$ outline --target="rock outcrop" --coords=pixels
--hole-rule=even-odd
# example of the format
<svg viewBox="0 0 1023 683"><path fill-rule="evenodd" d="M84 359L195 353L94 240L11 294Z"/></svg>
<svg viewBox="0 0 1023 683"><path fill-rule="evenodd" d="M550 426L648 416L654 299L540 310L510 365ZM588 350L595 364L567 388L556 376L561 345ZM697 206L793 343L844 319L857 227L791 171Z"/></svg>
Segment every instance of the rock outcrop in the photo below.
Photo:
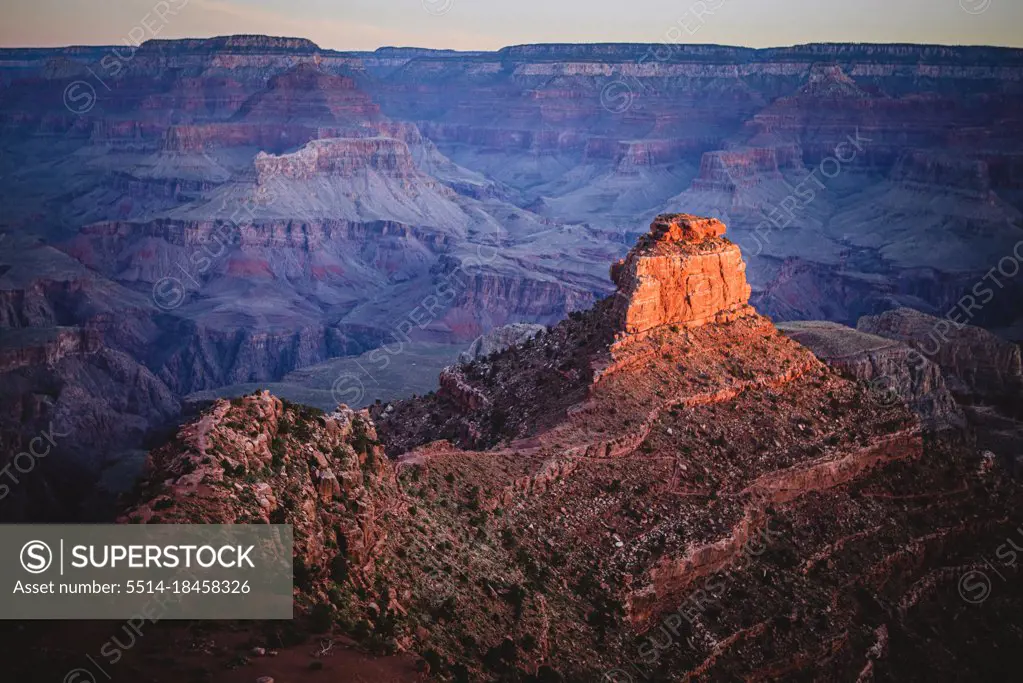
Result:
<svg viewBox="0 0 1023 683"><path fill-rule="evenodd" d="M838 100L849 98L865 98L869 95L861 89L851 77L845 73L838 64L816 64L811 69L807 82L799 91L802 95L810 95L827 99Z"/></svg>
<svg viewBox="0 0 1023 683"><path fill-rule="evenodd" d="M369 169L399 176L406 176L418 179L418 174L405 142L391 138L377 137L373 138L331 138L311 141L296 152L277 156L260 152L254 161L258 182L262 184L275 177L282 177L292 180L308 180L325 175L350 176L356 172Z"/></svg>
<svg viewBox="0 0 1023 683"><path fill-rule="evenodd" d="M38 365L54 365L66 357L73 355L85 356L98 350L102 344L101 336L96 330L71 327L25 327L5 331L4 338L0 343L0 374L24 367Z"/></svg>
<svg viewBox="0 0 1023 683"><path fill-rule="evenodd" d="M652 224L650 230L625 259L612 266L611 277L618 289L613 310L626 334L642 333L666 325L697 326L712 322L725 322L753 313L748 303L751 290L745 279L745 268L739 248L723 238L725 227L720 221L683 214L659 216Z"/></svg>
<svg viewBox="0 0 1023 683"><path fill-rule="evenodd" d="M439 390L442 395L450 399L466 411L476 411L488 406L489 402L484 392L473 386L466 378L461 370L457 367L448 367L443 370L439 377Z"/></svg>
<svg viewBox="0 0 1023 683"><path fill-rule="evenodd" d="M484 358L494 353L502 351L513 346L517 346L534 337L546 328L540 325L525 323L513 323L496 328L474 340L467 349L459 355L459 362L466 363Z"/></svg>
<svg viewBox="0 0 1023 683"><path fill-rule="evenodd" d="M696 191L716 191L731 192L740 187L749 188L759 184L766 180L781 180L780 168L802 166L802 151L795 145L784 145L776 147L764 147L708 152L702 156L699 173L692 183L692 189Z"/></svg>
<svg viewBox="0 0 1023 683"><path fill-rule="evenodd" d="M384 458L372 423L365 415L342 406L332 414L285 403L264 391L242 399L217 401L200 420L181 429L173 443L150 453L147 460L147 482L136 504L125 511L120 521L136 523L291 523L295 533L295 583L302 601L326 599L328 581L348 581L371 586L375 560L387 535L378 518L386 513L382 506L397 496L393 467Z"/></svg>
<svg viewBox="0 0 1023 683"><path fill-rule="evenodd" d="M855 330L837 323L822 321L779 323L778 329L811 350L821 360L855 379L866 383L871 387L874 400L883 403L900 401L908 405L919 415L924 426L933 430L965 427L965 416L946 386L941 368L937 364L922 358L909 346L894 340Z"/></svg>
<svg viewBox="0 0 1023 683"><path fill-rule="evenodd" d="M1001 400L1013 397L1018 399L1023 391L1023 370L1020 347L981 328L928 315L912 309L902 308L880 314L861 318L856 328L860 331L904 342L917 350L918 354L940 366L953 393L972 399L990 399Z"/></svg>

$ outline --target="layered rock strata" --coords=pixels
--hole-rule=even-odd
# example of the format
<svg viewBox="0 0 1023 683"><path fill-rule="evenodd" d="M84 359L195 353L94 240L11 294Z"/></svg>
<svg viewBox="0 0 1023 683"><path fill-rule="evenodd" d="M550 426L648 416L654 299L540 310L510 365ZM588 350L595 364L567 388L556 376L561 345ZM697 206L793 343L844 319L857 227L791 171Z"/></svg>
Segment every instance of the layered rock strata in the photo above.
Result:
<svg viewBox="0 0 1023 683"><path fill-rule="evenodd" d="M739 248L724 238L725 226L720 221L683 214L661 215L652 224L650 230L626 258L611 267L611 278L619 289L613 310L626 334L638 334L669 324L694 327L711 322L723 322L751 314L753 310L748 304L751 291L745 277L745 268Z"/></svg>
<svg viewBox="0 0 1023 683"><path fill-rule="evenodd" d="M381 137L371 138L334 138L312 141L294 153L282 155L272 155L261 152L256 156L254 163L259 183L262 184L275 177L282 177L294 180L308 180L323 175L333 175L348 176L367 169L401 175L414 176L418 175L406 144L399 140Z"/></svg>
<svg viewBox="0 0 1023 683"><path fill-rule="evenodd" d="M1023 391L1023 370L1020 347L981 328L931 316L912 309L901 308L873 316L860 318L856 328L860 331L904 342L917 350L919 354L941 366L954 393L981 398L1003 398L1009 396L1019 397Z"/></svg>
<svg viewBox="0 0 1023 683"><path fill-rule="evenodd" d="M52 366L67 356L78 355L86 355L97 351L102 345L101 335L95 330L69 327L36 328L18 328L5 331L4 338L0 344L0 374L27 366L44 365Z"/></svg>
<svg viewBox="0 0 1023 683"><path fill-rule="evenodd" d="M442 378L442 391L353 414L344 407L331 416L279 403L266 394L217 405L154 458L155 469L132 516L138 521L277 521L295 524L300 604L328 614L357 637L421 653L433 674L494 682L518 675L524 680L601 680L611 670L650 680L772 680L798 674L814 680L852 680L875 669L905 679L905 657L933 671L914 646L932 632L926 615L945 609L954 625L965 602L946 588L979 549L1004 536L1003 513L1023 500L1009 482L940 438L923 440L917 418L899 402L876 401L867 387L831 369L761 316L742 311L748 291L704 301L701 308L648 305L650 290L666 302L691 296L687 274L695 256L729 250L716 220L672 216L659 220L619 267L619 293L518 344L458 367L458 374ZM741 267L718 259L720 283L744 284ZM964 649L947 658L972 673L978 668ZM377 437L394 459L384 458Z"/></svg>
<svg viewBox="0 0 1023 683"><path fill-rule="evenodd" d="M811 350L818 358L854 379L867 383L872 388L874 400L881 402L900 401L910 406L920 417L924 425L932 429L962 428L965 424L965 416L946 386L941 367L932 362L918 357L912 348L900 342L855 330L839 324L823 321L780 323L778 329Z"/></svg>

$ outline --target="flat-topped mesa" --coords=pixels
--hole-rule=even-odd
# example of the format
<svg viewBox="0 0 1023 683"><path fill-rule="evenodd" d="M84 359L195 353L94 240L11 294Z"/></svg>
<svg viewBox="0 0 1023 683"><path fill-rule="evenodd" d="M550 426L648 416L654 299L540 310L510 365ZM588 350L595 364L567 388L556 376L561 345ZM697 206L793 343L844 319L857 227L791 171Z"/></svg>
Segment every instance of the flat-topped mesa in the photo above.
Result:
<svg viewBox="0 0 1023 683"><path fill-rule="evenodd" d="M627 257L612 266L611 277L618 289L613 313L626 334L640 334L660 326L673 325L694 327L713 322L724 322L755 313L748 303L751 290L745 278L745 265L738 247L723 237L727 227L719 220L683 214L659 215L653 222L649 233L643 236Z"/></svg>

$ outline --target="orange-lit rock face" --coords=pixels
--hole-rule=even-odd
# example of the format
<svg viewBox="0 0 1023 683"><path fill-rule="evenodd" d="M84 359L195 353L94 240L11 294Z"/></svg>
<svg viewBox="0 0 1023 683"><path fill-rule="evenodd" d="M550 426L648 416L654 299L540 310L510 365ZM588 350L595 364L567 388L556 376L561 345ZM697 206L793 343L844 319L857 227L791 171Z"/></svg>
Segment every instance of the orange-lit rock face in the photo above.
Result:
<svg viewBox="0 0 1023 683"><path fill-rule="evenodd" d="M636 334L665 325L697 326L713 321L724 322L753 312L748 302L751 291L745 276L745 266L739 248L724 238L725 226L719 220L682 214L660 216L652 223L650 231L627 256L612 267L611 276L618 288L615 311L626 333Z"/></svg>

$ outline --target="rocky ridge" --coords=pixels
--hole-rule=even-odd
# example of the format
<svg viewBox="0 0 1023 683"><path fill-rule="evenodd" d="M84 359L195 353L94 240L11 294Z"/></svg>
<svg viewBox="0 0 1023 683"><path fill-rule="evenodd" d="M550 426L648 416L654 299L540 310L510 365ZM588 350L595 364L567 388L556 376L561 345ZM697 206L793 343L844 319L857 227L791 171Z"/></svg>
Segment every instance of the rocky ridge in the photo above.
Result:
<svg viewBox="0 0 1023 683"><path fill-rule="evenodd" d="M619 269L646 279L620 278L620 293L516 346L459 366L437 393L355 413L343 408L331 416L284 404L266 394L218 404L153 458L154 472L133 515L176 519L267 519L293 522L301 535L296 567L299 603L331 614L338 628L362 635L372 647L419 652L432 676L455 680L590 681L616 669L671 682L732 676L775 677L789 672L837 679L872 672L876 679L897 680L907 658L922 666L918 642L931 627L933 610L958 612L942 592L968 562L978 534L1002 533L1000 508L1019 494L954 440L923 435L919 420L899 402L878 402L868 386L834 372L756 313L734 314L735 299L706 303L695 319L687 309L663 308L630 330L622 328L622 312L643 306L647 289L684 300L693 294L677 265L706 249L727 249L716 221L670 216L658 219ZM978 672L992 667L966 650L947 654L958 665ZM879 649L874 646L892 631L907 634ZM741 268L721 273L724 281L741 282ZM880 609L861 606L864 594L879 602Z"/></svg>
<svg viewBox="0 0 1023 683"><path fill-rule="evenodd" d="M514 346L519 346L547 328L543 326L523 323L514 323L493 329L488 333L479 337L471 343L468 349L460 354L459 359L460 363L466 363L481 359Z"/></svg>
<svg viewBox="0 0 1023 683"><path fill-rule="evenodd" d="M942 369L938 364L922 357L906 344L849 328L839 324L822 321L779 323L778 329L808 348L821 360L842 371L853 379L867 383L875 393L875 400L883 402L901 402L910 406L930 430L965 428L965 416L946 385Z"/></svg>
<svg viewBox="0 0 1023 683"><path fill-rule="evenodd" d="M943 369L947 382L954 393L968 400L984 399L996 401L1018 399L1023 395L1023 370L1020 347L983 329L952 318L939 318L911 309L901 308L873 316L862 317L856 327L861 331L903 342L911 346L922 356L933 361Z"/></svg>

